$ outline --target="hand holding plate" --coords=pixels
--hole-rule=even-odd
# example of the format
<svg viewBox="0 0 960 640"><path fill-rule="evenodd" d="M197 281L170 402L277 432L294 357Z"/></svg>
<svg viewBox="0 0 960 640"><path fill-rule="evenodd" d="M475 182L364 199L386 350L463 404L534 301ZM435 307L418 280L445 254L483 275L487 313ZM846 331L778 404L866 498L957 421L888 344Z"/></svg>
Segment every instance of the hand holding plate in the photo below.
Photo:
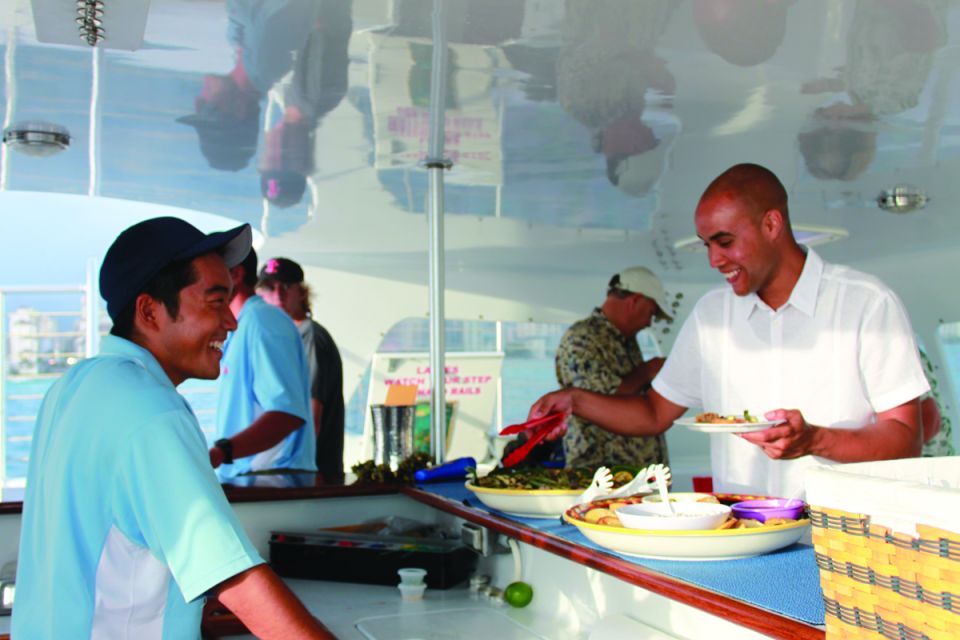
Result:
<svg viewBox="0 0 960 640"><path fill-rule="evenodd" d="M765 413L766 420L777 421L782 419L783 423L761 431L739 434L739 437L760 447L769 458L776 459L793 459L809 454L812 450L816 429L812 425L808 424L799 410L779 409Z"/></svg>

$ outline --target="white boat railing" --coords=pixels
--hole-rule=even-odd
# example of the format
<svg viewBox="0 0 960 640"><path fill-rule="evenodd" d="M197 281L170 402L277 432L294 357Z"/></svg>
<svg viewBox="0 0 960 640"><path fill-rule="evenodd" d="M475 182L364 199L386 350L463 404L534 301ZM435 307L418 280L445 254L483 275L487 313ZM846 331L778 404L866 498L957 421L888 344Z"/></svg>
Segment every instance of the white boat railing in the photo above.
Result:
<svg viewBox="0 0 960 640"><path fill-rule="evenodd" d="M84 300L88 297L88 287L81 285L51 286L0 286L0 399L0 488L8 484L8 424L33 422L36 415L10 415L8 409L8 383L13 380L36 379L60 375L55 369L66 369L84 356L88 347L79 348L78 341L85 337L84 325L91 322L86 316ZM51 311L41 310L26 302L11 312L11 299L19 298L26 300L36 296L57 296L62 295L77 297L76 311L61 309L72 304L60 305L61 310ZM72 330L62 327L71 319L75 319L76 328ZM32 400L32 395L15 395L14 400ZM22 435L16 436L18 441L30 438ZM95 327L98 319L93 320Z"/></svg>

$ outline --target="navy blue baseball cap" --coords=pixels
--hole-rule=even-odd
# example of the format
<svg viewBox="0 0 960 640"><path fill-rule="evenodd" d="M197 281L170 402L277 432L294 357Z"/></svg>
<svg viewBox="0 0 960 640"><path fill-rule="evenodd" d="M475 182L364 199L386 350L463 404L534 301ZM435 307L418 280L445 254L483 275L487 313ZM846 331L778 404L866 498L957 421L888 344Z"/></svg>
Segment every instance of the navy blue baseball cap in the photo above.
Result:
<svg viewBox="0 0 960 640"><path fill-rule="evenodd" d="M157 217L140 222L124 230L116 239L107 251L100 270L99 280L100 292L106 302L109 315L115 321L118 316L143 290L153 277L165 267L176 260L189 259L208 253L219 251L230 269L242 262L250 252L252 244L252 231L249 224L244 224L230 230L206 234L189 223L176 217Z"/></svg>

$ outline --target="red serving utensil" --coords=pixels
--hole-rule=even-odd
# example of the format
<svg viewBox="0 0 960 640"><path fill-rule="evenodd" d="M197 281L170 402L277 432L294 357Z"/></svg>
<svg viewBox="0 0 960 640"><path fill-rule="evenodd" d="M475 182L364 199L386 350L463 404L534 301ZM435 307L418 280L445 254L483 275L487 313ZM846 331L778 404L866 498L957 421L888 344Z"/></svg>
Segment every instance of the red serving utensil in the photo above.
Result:
<svg viewBox="0 0 960 640"><path fill-rule="evenodd" d="M527 441L513 451L506 457L502 461L503 467L512 467L523 461L536 445L545 438L557 426L562 422L564 418L563 414L551 414L551 420L539 423L533 430Z"/></svg>
<svg viewBox="0 0 960 640"><path fill-rule="evenodd" d="M506 427L499 432L500 436L510 435L530 430L538 427L544 424L551 423L555 421L559 422L563 418L563 414L559 413L551 413L540 417L532 419L526 422L510 425Z"/></svg>

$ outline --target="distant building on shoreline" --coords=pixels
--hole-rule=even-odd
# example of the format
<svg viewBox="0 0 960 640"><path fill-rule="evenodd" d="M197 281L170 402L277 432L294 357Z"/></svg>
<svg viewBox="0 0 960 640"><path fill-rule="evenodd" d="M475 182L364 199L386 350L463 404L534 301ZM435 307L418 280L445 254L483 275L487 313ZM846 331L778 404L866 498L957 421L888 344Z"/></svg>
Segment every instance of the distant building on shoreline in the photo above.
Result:
<svg viewBox="0 0 960 640"><path fill-rule="evenodd" d="M62 331L58 313L41 311L33 307L23 306L8 314L8 343L7 370L9 374L20 375L33 375L63 372L83 356L76 349L76 337L73 330Z"/></svg>

